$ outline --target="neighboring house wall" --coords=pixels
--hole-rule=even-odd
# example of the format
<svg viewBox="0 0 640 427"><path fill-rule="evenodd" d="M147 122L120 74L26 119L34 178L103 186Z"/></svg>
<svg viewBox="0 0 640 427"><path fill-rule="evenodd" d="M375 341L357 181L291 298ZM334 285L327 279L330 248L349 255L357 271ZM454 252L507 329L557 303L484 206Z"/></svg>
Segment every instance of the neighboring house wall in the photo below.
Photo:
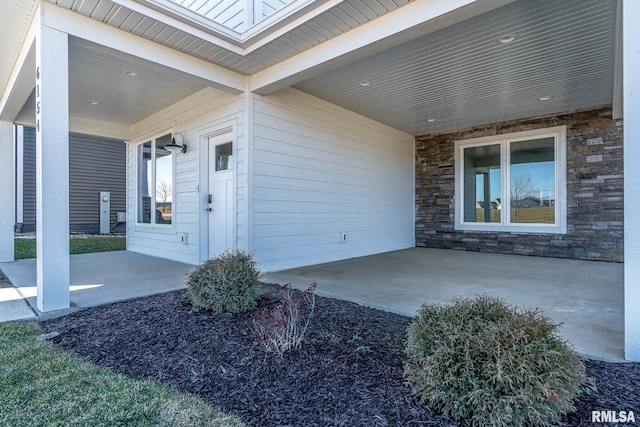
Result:
<svg viewBox="0 0 640 427"><path fill-rule="evenodd" d="M23 127L23 214L22 231L27 232L35 232L36 216L36 133L34 128Z"/></svg>
<svg viewBox="0 0 640 427"><path fill-rule="evenodd" d="M623 262L623 126L621 121L612 120L610 108L592 111L513 121L459 130L451 133L420 137L416 141L416 246L476 251ZM566 168L567 190L567 234L551 234L455 231L454 223L454 141L485 136L551 127L561 125L567 125L567 163Z"/></svg>
<svg viewBox="0 0 640 427"><path fill-rule="evenodd" d="M199 263L207 255L202 244L201 234L206 237L207 230L204 219L206 215L201 197L206 197L206 191L200 191L201 176L206 176L206 171L202 171L200 166L201 154L206 147L206 136L214 134L221 129L232 126L235 132L236 156L235 180L239 207L244 204L243 198L246 193L244 175L246 168L244 142L244 97L225 93L208 87L187 98L132 126L132 140L128 147L127 176L127 246L128 250L195 264ZM147 224L136 224L136 145L151 137L166 132L178 132L183 135L188 146L188 153L178 153L175 157L175 170L173 190L174 206L173 224L169 226L154 227ZM236 246L241 249L246 248L246 211L239 208L236 218ZM182 242L182 235L187 235L187 245Z"/></svg>
<svg viewBox="0 0 640 427"><path fill-rule="evenodd" d="M100 229L100 201L99 196L101 191L109 191L111 195L110 208L110 226L116 225L116 212L125 212L126 206L125 190L126 186L126 147L123 141L82 134L70 133L69 141L70 232L98 233ZM23 223L22 232L35 231L36 221L36 183L35 128L25 127L23 133L24 155L23 196ZM124 231L123 226L115 231Z"/></svg>
<svg viewBox="0 0 640 427"><path fill-rule="evenodd" d="M264 272L337 260L406 248L414 246L414 138L406 134L296 90L288 89L269 96L255 98L253 194L254 254ZM340 243L340 232L346 233L346 242Z"/></svg>

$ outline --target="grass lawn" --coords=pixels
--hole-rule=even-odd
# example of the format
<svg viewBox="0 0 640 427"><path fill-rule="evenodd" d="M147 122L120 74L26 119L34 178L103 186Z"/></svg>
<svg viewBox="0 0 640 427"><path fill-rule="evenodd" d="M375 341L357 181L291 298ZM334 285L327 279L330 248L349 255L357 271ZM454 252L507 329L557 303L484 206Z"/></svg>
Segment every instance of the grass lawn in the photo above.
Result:
<svg viewBox="0 0 640 427"><path fill-rule="evenodd" d="M74 238L70 238L70 255L79 254L101 252L126 250L126 239L123 237L102 237ZM14 239L15 257L16 260L31 258L36 258L36 239Z"/></svg>
<svg viewBox="0 0 640 427"><path fill-rule="evenodd" d="M43 332L37 322L9 322L0 324L0 426L101 426L124 425L147 426L245 426L238 418L226 414L198 398L146 380L135 380L100 367L60 349L48 342L37 341L35 337Z"/></svg>

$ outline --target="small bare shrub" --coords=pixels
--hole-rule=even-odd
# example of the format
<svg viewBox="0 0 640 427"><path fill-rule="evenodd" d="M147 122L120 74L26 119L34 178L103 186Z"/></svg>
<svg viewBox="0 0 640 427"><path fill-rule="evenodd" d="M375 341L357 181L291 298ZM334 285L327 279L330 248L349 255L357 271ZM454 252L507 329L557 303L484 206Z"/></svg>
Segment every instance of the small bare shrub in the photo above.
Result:
<svg viewBox="0 0 640 427"><path fill-rule="evenodd" d="M269 353L275 353L282 357L285 352L292 349L299 348L304 341L307 329L315 308L315 296L316 284L313 283L298 297L290 285L278 286L277 290L281 297L281 302L271 309L265 308L257 311L251 320L250 327L254 334L257 342Z"/></svg>
<svg viewBox="0 0 640 427"><path fill-rule="evenodd" d="M236 250L225 252L204 262L187 276L187 287L193 305L197 308L208 309L218 313L226 312L235 313L250 311L255 308L259 289L259 277L260 273L255 262L250 254Z"/></svg>
<svg viewBox="0 0 640 427"><path fill-rule="evenodd" d="M407 360L405 367L405 375L414 391L421 399L442 412L445 417L455 420L467 420L473 426L549 426L559 421L561 416L575 409L573 402L581 392L581 386L587 381L584 364L575 352L556 334L557 326L538 309L521 311L505 304L502 300L484 295L473 299L456 299L448 306L434 305L421 307L408 329Z"/></svg>

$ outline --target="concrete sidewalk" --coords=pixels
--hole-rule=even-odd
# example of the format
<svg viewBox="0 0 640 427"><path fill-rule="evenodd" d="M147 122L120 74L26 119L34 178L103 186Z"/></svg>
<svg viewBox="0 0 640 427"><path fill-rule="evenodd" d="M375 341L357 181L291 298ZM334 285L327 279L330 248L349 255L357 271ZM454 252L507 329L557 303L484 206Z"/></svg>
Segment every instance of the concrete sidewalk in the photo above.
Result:
<svg viewBox="0 0 640 427"><path fill-rule="evenodd" d="M9 288L0 288L0 322L8 321L33 319L36 317L36 313L30 306L20 293L14 286Z"/></svg>
<svg viewBox="0 0 640 427"><path fill-rule="evenodd" d="M0 299L0 321L24 319L37 317L42 318L62 315L83 308L111 303L185 288L185 276L194 266L178 262L127 251L115 251L77 255L71 255L70 260L70 295L71 307L65 310L41 314L36 308L36 259L29 259L0 264L0 268L14 285L15 289L10 289L5 298ZM26 308L31 313L28 317ZM26 298L18 300L17 296Z"/></svg>

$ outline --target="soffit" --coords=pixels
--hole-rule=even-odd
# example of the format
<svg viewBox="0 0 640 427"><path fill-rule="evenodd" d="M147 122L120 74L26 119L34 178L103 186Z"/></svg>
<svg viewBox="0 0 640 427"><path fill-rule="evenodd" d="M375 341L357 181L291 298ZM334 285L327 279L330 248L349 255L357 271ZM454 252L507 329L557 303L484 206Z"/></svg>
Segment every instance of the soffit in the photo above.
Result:
<svg viewBox="0 0 640 427"><path fill-rule="evenodd" d="M36 1L14 0L3 0L2 9L2 13L0 13L0 28L2 28L2 43L0 43L0 90L5 87L17 59L20 48L21 47L37 5Z"/></svg>
<svg viewBox="0 0 640 427"><path fill-rule="evenodd" d="M73 37L71 37L69 43L69 114L74 117L92 119L129 126L207 87L206 83L186 73L158 64L141 60L130 55ZM16 121L22 123L31 124L35 119L34 96L32 95Z"/></svg>
<svg viewBox="0 0 640 427"><path fill-rule="evenodd" d="M414 135L419 135L512 119L607 105L612 103L615 23L615 1L603 0L528 1L520 0L427 35L419 27L403 33L401 42L382 42L351 54L345 63L297 84L296 88ZM72 115L123 124L130 124L206 86L205 82L179 71L71 38L70 53L70 95ZM334 6L317 15L314 19L285 32L245 55L216 46L218 57L208 57L213 51L205 47L195 48L196 44L205 41L182 37L173 30L159 29L135 12L127 12L114 3L106 0L49 0L55 3L122 29L199 57L250 73L317 45L341 32L346 32L365 20L344 23L347 18ZM32 12L26 5L34 6L38 1L8 0L11 6L2 17L10 16L6 24L21 20L23 28L7 32L7 36L24 35ZM6 81L17 56L17 50L0 57L0 81ZM146 77L126 80L122 70L135 67ZM510 32L519 35L514 42L506 45L497 43L497 38ZM328 22L338 19L344 24L330 28ZM18 50L22 42L2 44ZM321 37L307 30L307 26L319 33L326 30ZM543 96L552 96L546 103L538 99ZM29 106L24 112L33 116L33 108ZM164 36L158 38L150 37L156 31ZM302 47L305 37L314 38ZM358 84L366 80L370 85L363 87ZM99 102L98 106L90 106L91 101ZM285 43L286 47L278 48L278 43Z"/></svg>
<svg viewBox="0 0 640 427"><path fill-rule="evenodd" d="M348 31L411 2L413 0L347 0L341 1L306 20L301 20L279 35L278 30L310 9L301 9L298 14L287 15L278 21L277 16L270 22L258 33L247 30L246 35L222 28L220 24L210 20L196 20L194 12L166 0L172 7L162 9L163 13L172 18L164 22L149 15L160 6L163 0L150 1L148 10L143 7L128 7L113 0L46 0L51 3L112 26L206 61L246 75L255 73ZM309 6L323 5L328 1L314 1ZM295 1L283 8L295 6Z"/></svg>
<svg viewBox="0 0 640 427"><path fill-rule="evenodd" d="M520 118L612 104L615 42L615 2L598 0L551 1L533 1L521 0L454 25L437 32L378 53L352 64L294 85L298 89L416 136L447 130ZM497 40L508 34L517 34L516 40L506 45ZM544 102L540 97L551 97Z"/></svg>

